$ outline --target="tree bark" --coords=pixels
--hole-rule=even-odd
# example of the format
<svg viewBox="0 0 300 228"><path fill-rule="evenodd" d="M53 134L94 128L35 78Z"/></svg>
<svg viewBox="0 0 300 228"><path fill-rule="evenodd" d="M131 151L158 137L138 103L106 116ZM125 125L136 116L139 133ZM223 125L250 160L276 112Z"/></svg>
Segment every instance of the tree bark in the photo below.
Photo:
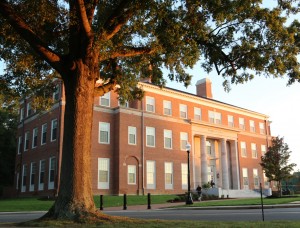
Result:
<svg viewBox="0 0 300 228"><path fill-rule="evenodd" d="M77 61L75 69L66 75L62 75L65 88L66 104L64 118L64 126L63 147L61 168L60 187L57 200L53 206L45 216L45 218L56 218L76 220L92 214L96 214L96 209L93 199L91 179L91 133L93 117L94 87L95 82L93 76L98 72L92 72L90 68L81 61Z"/></svg>

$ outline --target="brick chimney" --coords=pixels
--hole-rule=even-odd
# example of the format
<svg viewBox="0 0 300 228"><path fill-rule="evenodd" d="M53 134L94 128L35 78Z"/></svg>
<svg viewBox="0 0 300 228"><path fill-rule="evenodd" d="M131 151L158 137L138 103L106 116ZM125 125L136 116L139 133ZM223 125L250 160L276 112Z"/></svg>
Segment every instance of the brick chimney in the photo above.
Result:
<svg viewBox="0 0 300 228"><path fill-rule="evenodd" d="M196 84L196 90L197 96L199 96L209 98L213 98L212 94L211 85L211 81L207 78L203 78L205 79L198 80Z"/></svg>

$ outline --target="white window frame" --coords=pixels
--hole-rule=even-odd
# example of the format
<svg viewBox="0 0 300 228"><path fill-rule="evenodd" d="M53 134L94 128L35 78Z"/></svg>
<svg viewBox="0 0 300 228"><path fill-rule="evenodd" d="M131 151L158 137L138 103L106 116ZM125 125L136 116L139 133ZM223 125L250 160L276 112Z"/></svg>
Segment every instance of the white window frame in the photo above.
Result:
<svg viewBox="0 0 300 228"><path fill-rule="evenodd" d="M265 134L265 124L261 122L259 123L260 133L261 134Z"/></svg>
<svg viewBox="0 0 300 228"><path fill-rule="evenodd" d="M31 107L31 103L29 102L28 102L26 108L26 117L30 116L30 115L34 113L32 113L33 111Z"/></svg>
<svg viewBox="0 0 300 228"><path fill-rule="evenodd" d="M106 93L102 96L100 98L100 106L109 107L110 107L110 102L111 98L110 94L111 96L111 92L108 92Z"/></svg>
<svg viewBox="0 0 300 228"><path fill-rule="evenodd" d="M243 142L240 143L241 149L241 156L243 157L247 157L247 149L246 142L241 141Z"/></svg>
<svg viewBox="0 0 300 228"><path fill-rule="evenodd" d="M239 117L239 128L245 130L245 119L241 117Z"/></svg>
<svg viewBox="0 0 300 228"><path fill-rule="evenodd" d="M266 146L267 145L261 145L261 156L264 156L267 151Z"/></svg>
<svg viewBox="0 0 300 228"><path fill-rule="evenodd" d="M155 139L156 141L155 136L155 128L153 127L146 127L146 146L149 147L155 147ZM153 137L153 144L154 145L150 144L149 139L149 137Z"/></svg>
<svg viewBox="0 0 300 228"><path fill-rule="evenodd" d="M173 189L174 178L173 167L173 162L165 162L164 165L165 181L165 189ZM170 178L170 181L172 182L168 183L167 180L167 175L170 175L171 180Z"/></svg>
<svg viewBox="0 0 300 228"><path fill-rule="evenodd" d="M212 123L217 124L221 124L222 122L222 117L221 113L213 111L209 111L209 122Z"/></svg>
<svg viewBox="0 0 300 228"><path fill-rule="evenodd" d="M248 169L246 168L242 168L242 173L243 185L243 189L249 189L249 182Z"/></svg>
<svg viewBox="0 0 300 228"><path fill-rule="evenodd" d="M147 160L146 163L146 181L147 189L156 189L156 162L151 160Z"/></svg>
<svg viewBox="0 0 300 228"><path fill-rule="evenodd" d="M110 144L110 123L106 122L99 122L99 128L98 143L101 144ZM101 141L101 132L105 133L106 131L107 136L107 140L105 141Z"/></svg>
<svg viewBox="0 0 300 228"><path fill-rule="evenodd" d="M263 174L264 186L265 188L269 188L269 181L267 177L266 176L265 172L263 170Z"/></svg>
<svg viewBox="0 0 300 228"><path fill-rule="evenodd" d="M127 101L126 100L124 104L121 104L120 100L118 100L118 106L128 108L129 106L129 102Z"/></svg>
<svg viewBox="0 0 300 228"><path fill-rule="evenodd" d="M172 130L170 130L164 129L164 148L167 149L172 149ZM170 146L167 145L168 140L170 142Z"/></svg>
<svg viewBox="0 0 300 228"><path fill-rule="evenodd" d="M21 192L26 192L27 178L27 164L23 164L22 171L22 181L21 188Z"/></svg>
<svg viewBox="0 0 300 228"><path fill-rule="evenodd" d="M20 109L20 123L24 118L24 107L23 107L21 108Z"/></svg>
<svg viewBox="0 0 300 228"><path fill-rule="evenodd" d="M30 135L29 131L27 131L25 132L24 143L24 152L29 150L29 146L30 142L29 143L30 138L29 140L29 133Z"/></svg>
<svg viewBox="0 0 300 228"><path fill-rule="evenodd" d="M29 191L32 192L34 191L35 185L35 181L36 177L35 179L36 171L36 162L31 162L30 171L30 180Z"/></svg>
<svg viewBox="0 0 300 228"><path fill-rule="evenodd" d="M180 132L180 148L182 151L186 151L186 145L188 141L188 133L186 132Z"/></svg>
<svg viewBox="0 0 300 228"><path fill-rule="evenodd" d="M38 143L38 128L37 127L33 129L32 136L32 149L37 147Z"/></svg>
<svg viewBox="0 0 300 228"><path fill-rule="evenodd" d="M256 131L255 126L255 122L253 120L249 120L250 130L250 132L255 132Z"/></svg>
<svg viewBox="0 0 300 228"><path fill-rule="evenodd" d="M188 172L188 167L187 163L181 163L181 180L182 190L187 190L188 188L188 176L187 178Z"/></svg>
<svg viewBox="0 0 300 228"><path fill-rule="evenodd" d="M47 123L46 123L42 125L41 138L41 145L45 145L47 141ZM44 139L43 135L45 134L45 143L44 140L42 139Z"/></svg>
<svg viewBox="0 0 300 228"><path fill-rule="evenodd" d="M56 86L55 84L55 89L52 96L53 101L55 102L59 100L60 89L60 85L58 83Z"/></svg>
<svg viewBox="0 0 300 228"><path fill-rule="evenodd" d="M39 165L39 177L38 184L39 182L38 189L40 191L44 190L45 176L45 168L46 164L45 160L40 160ZM43 172L43 178L41 177L42 175ZM40 181L42 180L43 182Z"/></svg>
<svg viewBox="0 0 300 228"><path fill-rule="evenodd" d="M188 110L187 105L183 104L178 105L181 107L179 107L180 111L180 118L185 119L187 119L188 115Z"/></svg>
<svg viewBox="0 0 300 228"><path fill-rule="evenodd" d="M232 115L228 115L228 126L230 127L234 127L234 117Z"/></svg>
<svg viewBox="0 0 300 228"><path fill-rule="evenodd" d="M19 136L18 139L18 151L17 149L18 154L21 154L22 144L22 136Z"/></svg>
<svg viewBox="0 0 300 228"><path fill-rule="evenodd" d="M108 158L98 158L98 189L109 189L109 185L110 173L110 159ZM101 171L104 172L106 181L102 180L101 177L100 173Z"/></svg>
<svg viewBox="0 0 300 228"><path fill-rule="evenodd" d="M194 108L194 119L197 120L201 120L202 118L201 108L195 107Z"/></svg>
<svg viewBox="0 0 300 228"><path fill-rule="evenodd" d="M257 189L259 188L259 182L258 169L255 169L254 167L253 172L253 180L254 188Z"/></svg>
<svg viewBox="0 0 300 228"><path fill-rule="evenodd" d="M48 189L51 190L49 189L54 189L55 182L56 172L56 157L50 157L49 160L49 166L48 181ZM53 175L52 180L51 179L51 175Z"/></svg>
<svg viewBox="0 0 300 228"><path fill-rule="evenodd" d="M137 181L136 183L137 172L136 165L128 165L127 168L127 181L128 185L136 185ZM131 178L131 177L133 177L132 181Z"/></svg>
<svg viewBox="0 0 300 228"><path fill-rule="evenodd" d="M258 157L257 150L257 145L255 143L251 143L251 150L252 158L258 159L256 158Z"/></svg>
<svg viewBox="0 0 300 228"><path fill-rule="evenodd" d="M166 115L171 116L172 114L172 102L167 100L163 100L164 115Z"/></svg>
<svg viewBox="0 0 300 228"><path fill-rule="evenodd" d="M130 126L128 126L128 144L131 145L137 145L137 140L136 127ZM133 141L135 142L131 142L131 139L135 140ZM134 137L131 137L132 136Z"/></svg>
<svg viewBox="0 0 300 228"><path fill-rule="evenodd" d="M154 97L146 96L146 110L147 112L151 112L154 113L155 111L155 99Z"/></svg>
<svg viewBox="0 0 300 228"><path fill-rule="evenodd" d="M55 141L57 140L58 132L58 121L57 119L53 119L51 122L51 142ZM55 134L54 133L55 131ZM55 139L54 137L55 136Z"/></svg>

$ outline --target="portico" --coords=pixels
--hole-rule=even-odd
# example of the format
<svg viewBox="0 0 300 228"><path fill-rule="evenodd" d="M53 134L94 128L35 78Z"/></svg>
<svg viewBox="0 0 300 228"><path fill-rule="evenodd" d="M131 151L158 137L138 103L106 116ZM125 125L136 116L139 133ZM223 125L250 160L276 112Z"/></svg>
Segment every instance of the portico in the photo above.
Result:
<svg viewBox="0 0 300 228"><path fill-rule="evenodd" d="M213 181L216 188L220 188L224 190L235 189L240 189L239 166L237 143L237 130L232 128L221 126L219 127L214 124L213 128L207 124L192 123L193 157L192 161L194 177L193 184L194 182L194 187L198 185L202 185Z"/></svg>

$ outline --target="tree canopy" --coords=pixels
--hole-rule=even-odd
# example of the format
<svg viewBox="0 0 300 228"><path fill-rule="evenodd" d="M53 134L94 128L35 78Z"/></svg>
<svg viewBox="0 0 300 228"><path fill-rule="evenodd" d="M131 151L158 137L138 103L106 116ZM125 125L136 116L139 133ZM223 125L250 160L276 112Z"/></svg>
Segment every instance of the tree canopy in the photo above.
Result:
<svg viewBox="0 0 300 228"><path fill-rule="evenodd" d="M90 164L92 115L94 96L100 96L111 90L118 92L121 101L139 98L144 94L136 85L143 78L151 78L152 83L163 86L165 81L162 69L168 69L168 78L189 85L192 76L185 69L192 68L199 60L207 73L214 69L225 78L224 85L227 90L230 83L242 83L258 75L280 77L287 74L290 83L300 80L299 65L297 59L299 38L298 34L299 23L295 21L291 26L286 24L287 15L297 13L297 5L300 1L288 0L281 0L271 8L265 7L261 0L244 1L218 0L144 0L78 0L74 1L52 0L0 0L0 59L5 62L6 68L0 79L0 88L8 96L26 96L32 93L37 101L45 98L53 86L51 82L56 77L62 78L65 88L66 103L64 128L72 131L64 130L60 186L58 198L54 206L49 212L49 217L74 219L94 212L95 208L92 198Z"/></svg>
<svg viewBox="0 0 300 228"><path fill-rule="evenodd" d="M289 164L290 153L288 145L284 142L284 137L281 138L278 136L274 138L273 137L271 146L268 149L264 156L262 156L261 161L261 165L264 171L266 176L269 180L270 181L274 181L278 182L278 191L281 192L281 182L286 179L290 178L292 175L293 167L297 166L294 162Z"/></svg>

